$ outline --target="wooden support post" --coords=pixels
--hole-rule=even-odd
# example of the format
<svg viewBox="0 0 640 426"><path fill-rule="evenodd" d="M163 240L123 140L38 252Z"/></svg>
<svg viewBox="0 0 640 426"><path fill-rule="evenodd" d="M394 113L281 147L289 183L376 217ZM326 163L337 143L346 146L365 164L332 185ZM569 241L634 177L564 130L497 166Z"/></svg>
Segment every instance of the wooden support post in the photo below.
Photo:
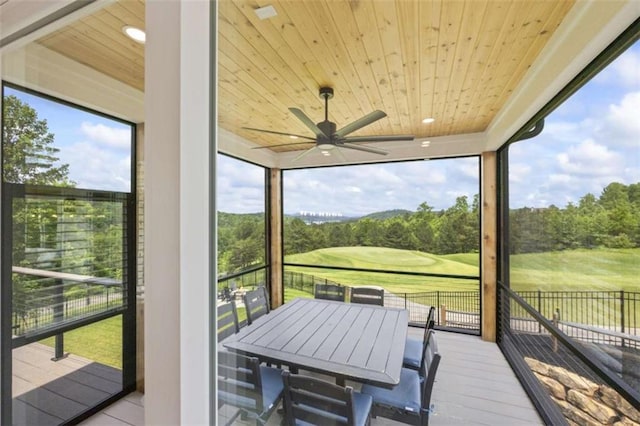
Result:
<svg viewBox="0 0 640 426"><path fill-rule="evenodd" d="M446 317L446 304L445 306L444 304L440 306L440 325L444 327L445 327L447 322Z"/></svg>
<svg viewBox="0 0 640 426"><path fill-rule="evenodd" d="M559 327L560 317L560 313L559 309L555 309L557 310L554 312L552 321L554 326L557 328ZM553 348L553 352L556 353L558 350L558 341L556 337L553 337L552 344Z"/></svg>
<svg viewBox="0 0 640 426"><path fill-rule="evenodd" d="M268 214L269 226L268 247L270 259L270 296L271 308L276 308L282 305L284 301L284 293L283 270L282 261L283 257L282 246L282 222L283 218L282 209L282 171L279 169L269 169L269 182L268 186L269 190L269 210Z"/></svg>
<svg viewBox="0 0 640 426"><path fill-rule="evenodd" d="M497 152L484 152L481 158L481 226L482 244L481 251L482 255L481 262L482 267L481 284L482 299L481 314L482 321L481 328L481 335L483 340L495 342L497 329L497 184Z"/></svg>

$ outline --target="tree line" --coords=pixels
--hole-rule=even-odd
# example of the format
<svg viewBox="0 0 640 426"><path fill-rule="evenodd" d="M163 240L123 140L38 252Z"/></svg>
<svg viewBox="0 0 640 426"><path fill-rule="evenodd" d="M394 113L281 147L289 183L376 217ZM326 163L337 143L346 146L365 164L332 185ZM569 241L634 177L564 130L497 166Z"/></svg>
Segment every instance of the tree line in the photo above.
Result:
<svg viewBox="0 0 640 426"><path fill-rule="evenodd" d="M285 216L283 249L285 255L303 253L322 248L353 246L375 246L419 251L436 254L471 253L479 251L479 198L476 193L470 202L467 196L458 197L452 207L438 211L424 201L415 212L401 211L389 217L383 215L339 222L308 224L298 217ZM589 193L580 198L578 204L568 203L563 209L554 205L542 208L527 207L509 210L509 254L531 253L583 248L627 248L640 247L640 183L626 185L614 182L607 186L598 197ZM218 227L219 271L231 273L265 261L265 233L264 214L247 215L220 213Z"/></svg>

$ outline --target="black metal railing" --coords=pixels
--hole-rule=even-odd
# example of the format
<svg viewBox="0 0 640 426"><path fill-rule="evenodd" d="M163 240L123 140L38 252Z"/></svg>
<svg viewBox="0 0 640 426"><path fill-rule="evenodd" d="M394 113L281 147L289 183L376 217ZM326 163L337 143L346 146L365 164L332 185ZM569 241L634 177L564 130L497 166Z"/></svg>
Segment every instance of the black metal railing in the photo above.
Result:
<svg viewBox="0 0 640 426"><path fill-rule="evenodd" d="M246 290L251 290L260 285L265 285L268 281L268 265L261 265L255 267L246 269L235 273L226 275L218 278L218 299L223 300L228 300L232 298L240 299Z"/></svg>
<svg viewBox="0 0 640 426"><path fill-rule="evenodd" d="M121 283L107 285L82 283L71 281L66 281L61 284L38 288L31 291L20 300L14 301L13 320L12 329L14 336L22 336L37 333L45 329L58 326L71 321L85 318L111 310L123 308L126 304L126 296Z"/></svg>
<svg viewBox="0 0 640 426"><path fill-rule="evenodd" d="M634 336L640 339L640 292L618 291L516 291L520 296L543 316L549 319L556 318L556 321L564 327L564 331L570 336L580 340L598 343L604 343L611 339L639 347ZM626 342L624 336L629 336Z"/></svg>
<svg viewBox="0 0 640 426"><path fill-rule="evenodd" d="M429 309L432 306L436 307L435 324L440 327L445 327L455 329L462 329L476 333L480 333L480 297L479 290L461 291L449 291L439 290L409 293L390 291L385 288L384 306L403 308L409 310L409 324L415 326L422 326L426 323ZM284 271L283 282L285 289L285 300L288 300L286 289L293 289L313 297L315 284L329 284L344 285L320 276L300 272L290 271ZM356 286L344 286L348 288Z"/></svg>
<svg viewBox="0 0 640 426"><path fill-rule="evenodd" d="M556 311L545 311L545 304L541 303L544 312L551 312L550 319L543 315L531 301L545 300L544 292L528 300L500 283L498 294L499 306L498 343L547 424L561 424L569 421L580 424L593 423L610 424L632 418L640 407L640 350L627 344L636 337L629 335L625 346L618 341L595 338L596 334L613 333L607 329L588 326L591 330L587 339L583 334L570 334L575 325L587 327L583 324L563 324ZM586 292L578 292L574 302L580 306ZM602 302L606 298L597 292L593 294L595 300ZM573 307L569 312L580 315L577 307ZM566 292L564 299L570 299L570 292ZM559 296L554 294L549 299Z"/></svg>

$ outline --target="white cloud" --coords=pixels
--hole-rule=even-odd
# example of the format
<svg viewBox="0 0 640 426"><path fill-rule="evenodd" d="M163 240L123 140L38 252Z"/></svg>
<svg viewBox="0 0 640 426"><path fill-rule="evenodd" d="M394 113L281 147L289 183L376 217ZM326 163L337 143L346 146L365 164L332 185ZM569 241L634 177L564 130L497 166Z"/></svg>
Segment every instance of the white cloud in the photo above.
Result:
<svg viewBox="0 0 640 426"><path fill-rule="evenodd" d="M69 165L70 171L69 175L70 179L76 182L78 188L97 189L102 190L121 191L125 192L130 191L131 159L128 154L124 156L102 148L98 145L87 142L79 142L72 145L61 147L59 153L60 163Z"/></svg>
<svg viewBox="0 0 640 426"><path fill-rule="evenodd" d="M640 148L640 121L639 117L640 107L640 91L628 93L624 96L619 104L613 104L609 106L607 116L602 120L602 124L597 129L596 136L604 142L614 146L631 147Z"/></svg>
<svg viewBox="0 0 640 426"><path fill-rule="evenodd" d="M559 164L560 169L566 173L573 175L600 176L608 176L612 178L616 176L623 159L619 153L611 151L607 146L597 144L593 140L589 139L577 145L572 145L564 152L558 154L556 158Z"/></svg>
<svg viewBox="0 0 640 426"><path fill-rule="evenodd" d="M112 127L102 124L94 124L87 122L82 122L80 128L80 133L87 138L91 142L111 148L122 149L131 149L131 132L130 128Z"/></svg>
<svg viewBox="0 0 640 426"><path fill-rule="evenodd" d="M526 181L532 169L530 165L522 163L509 163L509 181L512 183L517 183Z"/></svg>
<svg viewBox="0 0 640 426"><path fill-rule="evenodd" d="M634 87L636 88L640 86L640 52L630 50L621 56L612 64L612 69L616 72L618 80L627 87Z"/></svg>

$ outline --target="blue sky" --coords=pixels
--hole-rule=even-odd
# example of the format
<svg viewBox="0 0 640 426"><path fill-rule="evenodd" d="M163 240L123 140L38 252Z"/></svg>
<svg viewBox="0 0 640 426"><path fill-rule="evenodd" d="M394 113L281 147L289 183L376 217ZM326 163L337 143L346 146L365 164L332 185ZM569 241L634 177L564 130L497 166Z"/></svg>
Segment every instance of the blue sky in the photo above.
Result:
<svg viewBox="0 0 640 426"><path fill-rule="evenodd" d="M599 196L605 186L612 182L627 184L640 182L640 44L637 43L546 118L544 131L537 138L512 145L510 149L510 203L512 207L543 207L552 204L563 208L569 202L577 203L587 192Z"/></svg>
<svg viewBox="0 0 640 426"><path fill-rule="evenodd" d="M640 182L640 42L636 44L546 118L545 131L536 138L512 145L510 149L510 204L512 208L524 207L565 206L569 202L577 203L587 192L599 196L603 188L611 182L632 183ZM478 191L478 158L468 158L286 171L284 175L285 213L312 212L338 213L348 216L362 215L382 210L397 209L415 210L424 201L437 210L449 208L458 196L466 195L470 200ZM60 150L60 162L70 164L70 178L82 188L128 191L130 187L130 128L123 123L75 109L7 88L7 94L17 94L37 110L39 118L45 118ZM259 168L219 155L217 175L217 203L221 211L244 213L264 211L264 172Z"/></svg>
<svg viewBox="0 0 640 426"><path fill-rule="evenodd" d="M69 164L69 178L76 183L77 188L93 189L128 192L131 185L131 127L118 121L70 107L43 98L5 87L5 95L15 95L36 110L39 119L45 119L50 132L54 134L54 146L59 149L59 164Z"/></svg>

